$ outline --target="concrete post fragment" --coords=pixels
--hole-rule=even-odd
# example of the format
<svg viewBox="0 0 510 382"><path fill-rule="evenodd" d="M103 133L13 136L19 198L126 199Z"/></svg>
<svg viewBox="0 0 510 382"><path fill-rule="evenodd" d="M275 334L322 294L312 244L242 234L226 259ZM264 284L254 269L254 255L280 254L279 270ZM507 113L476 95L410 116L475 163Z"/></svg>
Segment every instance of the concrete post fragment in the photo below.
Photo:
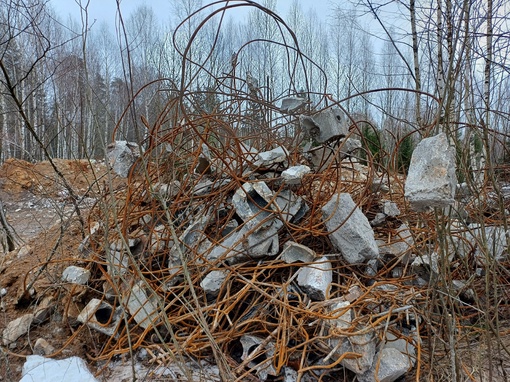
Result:
<svg viewBox="0 0 510 382"><path fill-rule="evenodd" d="M156 299L148 295L143 286L143 282L140 281L132 287L128 293L123 294L123 303L126 307L129 313L140 326L145 329L155 325L159 319L158 316L158 305Z"/></svg>
<svg viewBox="0 0 510 382"><path fill-rule="evenodd" d="M62 381L83 382L99 382L88 369L86 364L80 357L74 357L58 360L43 357L39 355L30 355L26 357L26 361L22 370L22 379L18 382L58 382Z"/></svg>
<svg viewBox="0 0 510 382"><path fill-rule="evenodd" d="M258 337L253 335L243 335L240 340L243 349L243 353L241 357L243 361L249 358L252 352L256 350L258 346L261 346L263 351L258 353L262 353L265 357L265 359L272 359L275 352L275 345L271 342L265 343L264 339ZM252 361L248 363L250 368L255 368L256 373L261 380L265 381L269 375L273 376L277 376L278 374L272 362L263 362L256 363L256 361ZM253 358L259 360L258 356Z"/></svg>
<svg viewBox="0 0 510 382"><path fill-rule="evenodd" d="M355 139L347 138L338 143L333 146L327 145L323 145L309 149L305 151L306 156L313 166L316 171L319 172L327 168L334 159L339 162L346 158L351 156L354 152L362 147L361 142Z"/></svg>
<svg viewBox="0 0 510 382"><path fill-rule="evenodd" d="M132 166L140 155L141 151L140 147L137 143L133 142L121 141L115 141L107 146L106 161L120 177L127 177Z"/></svg>
<svg viewBox="0 0 510 382"><path fill-rule="evenodd" d="M268 187L265 182L260 181L252 183L245 183L235 193L232 199L233 204L239 217L245 222L248 227L253 229L266 228L272 224L271 200L273 199L273 193Z"/></svg>
<svg viewBox="0 0 510 382"><path fill-rule="evenodd" d="M283 222L292 222L296 223L300 221L304 216L308 212L309 208L302 198L289 190L282 190L277 196L275 201L277 206L280 213L280 218L283 218Z"/></svg>
<svg viewBox="0 0 510 382"><path fill-rule="evenodd" d="M312 264L301 268L298 270L297 281L298 284L311 299L324 301L328 297L328 293L331 285L333 273L330 261L325 257L320 257Z"/></svg>
<svg viewBox="0 0 510 382"><path fill-rule="evenodd" d="M221 289L223 283L229 274L229 270L215 270L207 274L205 278L201 281L200 285L204 290L207 295L214 297L218 295Z"/></svg>
<svg viewBox="0 0 510 382"><path fill-rule="evenodd" d="M34 319L34 314L25 314L10 322L7 325L3 332L3 343L6 347L14 342L20 337L28 332L32 323Z"/></svg>
<svg viewBox="0 0 510 382"><path fill-rule="evenodd" d="M417 211L425 211L433 207L446 207L453 204L457 184L455 150L448 142L447 137L445 133L441 133L433 137L423 139L417 146L412 155L408 175L405 184L405 196L409 201L413 209Z"/></svg>
<svg viewBox="0 0 510 382"><path fill-rule="evenodd" d="M383 348L374 359L374 363L369 370L362 374L357 376L360 382L394 382L403 375L404 375L411 366L408 358L398 350L393 348Z"/></svg>
<svg viewBox="0 0 510 382"><path fill-rule="evenodd" d="M312 116L302 115L300 117L300 123L305 132L306 136L319 143L323 143L335 138L345 137L348 133L347 125L345 122L344 116L342 112L339 108L328 108Z"/></svg>
<svg viewBox="0 0 510 382"><path fill-rule="evenodd" d="M284 248L281 252L280 256L282 260L288 264L294 263L296 262L309 263L313 262L316 256L316 252L312 250L304 245L291 241L285 243Z"/></svg>
<svg viewBox="0 0 510 382"><path fill-rule="evenodd" d="M293 96L282 99L280 110L283 113L292 113L298 110L304 106L307 102L307 100L302 97Z"/></svg>
<svg viewBox="0 0 510 382"><path fill-rule="evenodd" d="M90 271L84 268L75 266L69 266L63 271L62 278L63 281L69 282L74 284L83 285L87 284L90 277Z"/></svg>
<svg viewBox="0 0 510 382"><path fill-rule="evenodd" d="M254 166L269 166L273 164L280 163L284 162L288 156L288 151L283 147L281 146L274 149L267 151L258 153L256 157L257 159Z"/></svg>
<svg viewBox="0 0 510 382"><path fill-rule="evenodd" d="M358 263L362 263L367 260L377 258L379 255L378 247L374 237L374 233L366 217L356 205L348 193L336 193L322 209L323 218L326 228L330 232L329 237L336 249L339 250L346 261L351 264Z"/></svg>
<svg viewBox="0 0 510 382"><path fill-rule="evenodd" d="M368 371L373 364L376 351L376 347L375 334L373 330L370 330L363 334L352 335L347 337L333 338L330 339L330 345L333 349L337 349L335 353L340 357L347 352L359 353L360 357L351 359L352 358L345 358L340 362L343 366L357 374L362 374Z"/></svg>
<svg viewBox="0 0 510 382"><path fill-rule="evenodd" d="M116 334L119 325L121 321L122 308L120 306L116 309L106 302L96 299L89 300L89 302L77 317L77 321L87 325L89 327L107 335L112 336Z"/></svg>
<svg viewBox="0 0 510 382"><path fill-rule="evenodd" d="M311 172L311 168L305 165L297 165L299 166L294 166L290 167L286 170L281 173L282 178L283 178L285 183L289 185L293 185L300 184L304 176Z"/></svg>

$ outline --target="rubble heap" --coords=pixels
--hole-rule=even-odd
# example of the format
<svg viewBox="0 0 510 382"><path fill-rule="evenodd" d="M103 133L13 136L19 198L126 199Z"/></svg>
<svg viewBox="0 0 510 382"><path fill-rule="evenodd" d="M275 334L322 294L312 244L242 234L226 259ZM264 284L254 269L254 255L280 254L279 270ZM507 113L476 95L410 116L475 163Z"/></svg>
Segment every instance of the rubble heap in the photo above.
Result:
<svg viewBox="0 0 510 382"><path fill-rule="evenodd" d="M69 266L62 274L62 282L87 286L91 290L81 310L75 313L75 321L107 336L101 358L144 348L160 363L168 362L176 353L185 353L199 359L224 361L233 375L241 379L254 374L262 381L282 377L286 381L317 380L327 375L362 381L394 381L414 368L420 348L421 309L426 305L426 287L438 272L439 257L434 246L414 240L420 230L412 228L418 214L426 214L427 203L438 208L452 205L456 186L454 160L444 135L424 142L425 149L414 152L422 157L413 159L405 190L415 211L411 210L404 196L404 176L381 174L355 160L361 143L351 134L338 110L328 109L319 114L299 116L295 134L309 141L290 145L273 132L264 140L237 136L227 129L198 129L199 122L184 123L160 136L140 155L116 155L112 160L124 175L129 175L126 189L108 192L91 213L90 231L80 248L88 267ZM6 347L26 332L37 316L29 313L7 327L2 336ZM467 286L459 280L457 293L470 294ZM416 179L428 177L426 190ZM427 161L427 154L434 155L434 161ZM457 251L468 249L457 243ZM502 250L494 256L505 257Z"/></svg>

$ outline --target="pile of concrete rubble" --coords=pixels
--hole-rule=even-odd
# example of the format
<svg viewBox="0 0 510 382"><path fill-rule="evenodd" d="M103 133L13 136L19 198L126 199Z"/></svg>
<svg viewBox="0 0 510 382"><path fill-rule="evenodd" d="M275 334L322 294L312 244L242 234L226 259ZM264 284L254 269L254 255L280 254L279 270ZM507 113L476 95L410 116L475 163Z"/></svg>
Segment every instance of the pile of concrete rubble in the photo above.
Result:
<svg viewBox="0 0 510 382"><path fill-rule="evenodd" d="M182 351L200 359L210 357L213 342L230 359L229 366L237 377L251 373L263 381L283 377L286 382L316 380L324 376L356 376L358 381L394 381L413 369L420 344L420 309L424 306L425 290L438 269L440 256L435 245L421 246L415 242L413 228L417 216L434 208L443 213L456 204L455 151L443 133L422 140L415 150L404 188L397 185L402 177L379 174L355 160L362 146L350 133L342 112L332 107L312 116L304 115L298 117L305 143L291 149L274 141L269 150L259 150L240 139L222 139L202 133L190 148L189 173L180 177L162 173L162 161L148 168L146 177L133 177L132 164L151 157L133 144L118 141L110 147L109 159L115 172L132 178L127 191L110 195L102 207L97 206L90 234L80 246L84 256L92 256L94 264L86 268L70 265L62 274L63 282L91 286L95 291L75 320L113 339L107 346L127 347L126 336L135 350L156 345L161 353ZM448 244L449 256L466 256L482 232L491 239L494 258L505 257L506 232L500 227L461 229L463 220L459 217L458 232ZM29 327L36 315L31 314L8 326L3 335L4 346L13 342L23 333L13 331ZM177 164L179 149L166 139L165 160ZM472 293L460 279L454 288L466 299ZM298 99L288 99L285 110L294 109ZM118 210L112 214L104 205L113 206L112 200L117 200Z"/></svg>

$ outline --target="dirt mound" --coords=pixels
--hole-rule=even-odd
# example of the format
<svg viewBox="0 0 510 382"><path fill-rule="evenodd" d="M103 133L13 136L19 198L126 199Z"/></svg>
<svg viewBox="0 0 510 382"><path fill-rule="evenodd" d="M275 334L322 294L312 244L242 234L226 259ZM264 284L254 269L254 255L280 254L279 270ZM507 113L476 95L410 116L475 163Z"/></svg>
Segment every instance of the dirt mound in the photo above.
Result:
<svg viewBox="0 0 510 382"><path fill-rule="evenodd" d="M50 197L56 197L65 195L66 189L64 182L56 172L49 160L36 163L32 163L17 159L7 159L0 168L0 173L1 185L3 190L15 193L20 193L27 190L35 195ZM106 180L106 176L109 172L107 167L103 162L83 160L75 160L53 159L54 165L66 180L76 194L80 196L84 196L92 191L97 191ZM118 177L111 176L118 182Z"/></svg>

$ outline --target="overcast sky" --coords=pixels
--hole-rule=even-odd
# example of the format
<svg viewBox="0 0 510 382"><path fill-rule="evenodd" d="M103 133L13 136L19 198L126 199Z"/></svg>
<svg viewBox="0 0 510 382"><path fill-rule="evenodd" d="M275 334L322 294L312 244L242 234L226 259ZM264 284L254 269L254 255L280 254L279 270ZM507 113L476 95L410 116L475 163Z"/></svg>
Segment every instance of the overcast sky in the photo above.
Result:
<svg viewBox="0 0 510 382"><path fill-rule="evenodd" d="M165 23L170 17L172 10L172 0L122 0L120 5L123 16L127 16L140 5L144 4L149 5L153 8L157 16ZM116 0L91 0L88 7L89 23L96 19L98 24L103 21L111 25L115 25L115 18L117 10ZM305 13L311 9L315 10L320 17L326 19L332 8L345 3L343 0L299 0ZM69 15L79 21L80 13L80 8L78 3L86 4L86 0L50 0L52 5L60 16L65 20ZM277 13L285 19L288 9L292 3L292 0L277 0ZM233 11L233 17L243 17L243 12ZM203 5L214 1L203 1ZM246 7L240 7L240 9L249 9Z"/></svg>

